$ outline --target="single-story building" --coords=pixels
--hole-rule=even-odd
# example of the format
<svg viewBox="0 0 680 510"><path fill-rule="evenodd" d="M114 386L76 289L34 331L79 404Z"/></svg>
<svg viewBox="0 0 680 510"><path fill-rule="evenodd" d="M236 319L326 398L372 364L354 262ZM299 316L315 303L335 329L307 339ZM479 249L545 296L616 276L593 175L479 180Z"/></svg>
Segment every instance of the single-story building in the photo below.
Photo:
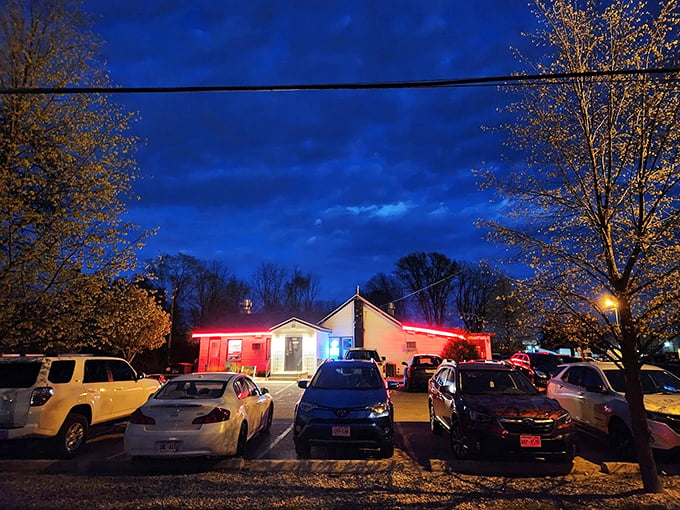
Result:
<svg viewBox="0 0 680 510"><path fill-rule="evenodd" d="M235 370L250 371L258 375L311 375L322 361L328 358L341 358L347 349L354 347L376 348L396 376L401 372L401 363L416 353L440 354L450 338L471 341L477 348L481 359L492 359L490 335L481 333L472 334L460 329L438 329L403 323L359 295L357 289L357 293L329 314L303 313L292 315L277 313L267 313L257 314L245 313L226 316L218 323L194 331L191 337L200 341L198 371L212 371Z"/></svg>

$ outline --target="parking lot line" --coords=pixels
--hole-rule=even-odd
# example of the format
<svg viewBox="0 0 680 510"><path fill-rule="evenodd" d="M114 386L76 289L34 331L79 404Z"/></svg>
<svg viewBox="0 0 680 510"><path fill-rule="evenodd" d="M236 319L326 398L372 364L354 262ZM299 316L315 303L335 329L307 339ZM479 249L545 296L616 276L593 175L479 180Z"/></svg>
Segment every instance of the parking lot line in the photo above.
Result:
<svg viewBox="0 0 680 510"><path fill-rule="evenodd" d="M261 459L267 454L285 437L290 433L293 427L294 423L291 423L289 427L280 434L268 447L268 448L257 456L256 459Z"/></svg>

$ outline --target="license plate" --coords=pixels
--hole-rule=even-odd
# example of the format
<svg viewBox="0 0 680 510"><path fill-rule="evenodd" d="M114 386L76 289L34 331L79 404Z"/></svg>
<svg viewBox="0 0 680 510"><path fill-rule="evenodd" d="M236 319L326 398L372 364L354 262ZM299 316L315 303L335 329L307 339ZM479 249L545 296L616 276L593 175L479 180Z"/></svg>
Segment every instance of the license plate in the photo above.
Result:
<svg viewBox="0 0 680 510"><path fill-rule="evenodd" d="M180 441L157 441L158 449L159 453L173 453L178 451L179 447Z"/></svg>
<svg viewBox="0 0 680 510"><path fill-rule="evenodd" d="M541 436L520 436L520 446L530 448L541 448Z"/></svg>
<svg viewBox="0 0 680 510"><path fill-rule="evenodd" d="M333 426L332 429L332 436L335 437L350 437L350 427L348 426Z"/></svg>

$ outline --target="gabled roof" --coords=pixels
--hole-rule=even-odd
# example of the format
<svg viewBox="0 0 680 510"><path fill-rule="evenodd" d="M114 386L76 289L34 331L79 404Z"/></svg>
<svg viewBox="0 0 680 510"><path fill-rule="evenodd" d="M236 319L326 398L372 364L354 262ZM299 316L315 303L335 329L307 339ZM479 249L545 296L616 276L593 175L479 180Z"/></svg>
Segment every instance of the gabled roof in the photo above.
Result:
<svg viewBox="0 0 680 510"><path fill-rule="evenodd" d="M360 301L364 303L367 307L371 309L378 314L382 316L392 322L396 325L400 327L402 326L402 323L393 316L389 314L384 311L361 296L358 293L351 297L343 303L325 317L318 322L323 323L339 312L353 301Z"/></svg>
<svg viewBox="0 0 680 510"><path fill-rule="evenodd" d="M331 332L331 329L321 326L317 324L313 324L297 317L294 316L282 322L271 327L270 330L274 330L292 322L298 322L303 324L308 327L318 330L318 331Z"/></svg>

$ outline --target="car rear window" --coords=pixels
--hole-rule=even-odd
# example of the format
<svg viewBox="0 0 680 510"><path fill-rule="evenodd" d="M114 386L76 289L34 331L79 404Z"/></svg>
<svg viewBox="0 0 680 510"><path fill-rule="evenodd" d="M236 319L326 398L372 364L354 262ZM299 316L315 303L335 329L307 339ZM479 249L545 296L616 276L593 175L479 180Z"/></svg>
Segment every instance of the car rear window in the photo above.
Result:
<svg viewBox="0 0 680 510"><path fill-rule="evenodd" d="M160 400L169 399L202 399L221 398L225 392L226 384L224 381L194 380L186 381L188 380L181 381L171 380L153 397Z"/></svg>
<svg viewBox="0 0 680 510"><path fill-rule="evenodd" d="M377 351L367 350L359 350L355 351L348 351L346 359L366 360L370 360L372 359L376 361L381 361Z"/></svg>
<svg viewBox="0 0 680 510"><path fill-rule="evenodd" d="M420 358L415 358L413 364L417 366L429 368L434 368L438 367L441 362L441 358L435 357L418 357Z"/></svg>
<svg viewBox="0 0 680 510"><path fill-rule="evenodd" d="M28 388L34 385L41 368L42 362L11 362L9 363L0 363L0 388Z"/></svg>

